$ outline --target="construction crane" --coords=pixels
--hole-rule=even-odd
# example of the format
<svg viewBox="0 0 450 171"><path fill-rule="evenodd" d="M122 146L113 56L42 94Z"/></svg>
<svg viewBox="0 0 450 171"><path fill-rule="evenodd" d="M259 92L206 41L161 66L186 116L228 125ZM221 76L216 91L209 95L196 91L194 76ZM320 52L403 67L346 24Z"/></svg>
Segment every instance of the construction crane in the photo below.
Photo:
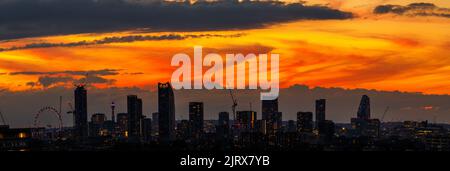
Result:
<svg viewBox="0 0 450 171"><path fill-rule="evenodd" d="M3 115L1 111L0 112L0 116L2 123L2 125L7 125L7 124Z"/></svg>
<svg viewBox="0 0 450 171"><path fill-rule="evenodd" d="M387 113L390 107L388 106L387 106L382 116L381 121L382 123L384 120L385 116Z"/></svg>
<svg viewBox="0 0 450 171"><path fill-rule="evenodd" d="M232 106L233 120L236 120L236 108L238 104L237 105L237 100L234 95L232 91L232 89L228 89L229 91L229 93L231 97L233 104ZM230 88L229 84L227 81L226 84L227 88Z"/></svg>
<svg viewBox="0 0 450 171"><path fill-rule="evenodd" d="M73 125L75 125L75 111L71 102L69 100L68 105L70 110L66 112L68 113L66 114L72 114L73 116Z"/></svg>
<svg viewBox="0 0 450 171"><path fill-rule="evenodd" d="M236 120L236 108L238 104L237 105L237 100L233 94L232 90L230 89L229 88L229 92L232 99L233 104L232 106L232 110L233 116L234 118L232 119Z"/></svg>
<svg viewBox="0 0 450 171"><path fill-rule="evenodd" d="M76 112L74 110L71 102L68 102L68 105L70 110L66 112L68 113L66 114L72 114Z"/></svg>

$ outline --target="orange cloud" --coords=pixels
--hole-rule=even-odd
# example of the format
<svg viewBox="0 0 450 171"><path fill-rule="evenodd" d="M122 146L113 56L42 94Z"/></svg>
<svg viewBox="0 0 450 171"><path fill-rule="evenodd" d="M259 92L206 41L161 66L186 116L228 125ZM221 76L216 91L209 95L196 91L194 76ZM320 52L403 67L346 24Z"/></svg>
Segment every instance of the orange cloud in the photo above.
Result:
<svg viewBox="0 0 450 171"><path fill-rule="evenodd" d="M280 53L280 79L281 87L288 87L295 84L304 84L312 86L377 89L382 90L396 90L412 92L420 92L436 94L450 94L450 60L448 44L448 34L449 22L445 22L441 19L431 20L427 22L398 19L384 20L357 19L344 21L302 21L276 25L262 29L228 31L179 33L174 34L218 34L228 35L244 33L241 37L195 37L179 40L152 40L123 43L114 43L85 46L42 48L0 52L0 73L23 71L97 70L107 68L122 69L121 74L107 76L103 78L117 80L111 85L96 85L103 87L107 86L128 87L132 86L147 87L161 81L168 81L176 68L169 65L173 55L182 52L192 55L194 45L203 45L206 54L212 52L221 54L230 53ZM13 44L22 45L32 42L70 42L86 40L97 40L103 37L133 35L132 31L102 34L88 34L48 37L4 42L0 43L0 47L7 47ZM38 76L13 75L5 74L0 76L1 86L14 90L23 90L30 87L22 86L37 80ZM142 33L155 36L171 33ZM424 32L424 30L433 30L433 32ZM143 73L141 74L123 74L125 73Z"/></svg>

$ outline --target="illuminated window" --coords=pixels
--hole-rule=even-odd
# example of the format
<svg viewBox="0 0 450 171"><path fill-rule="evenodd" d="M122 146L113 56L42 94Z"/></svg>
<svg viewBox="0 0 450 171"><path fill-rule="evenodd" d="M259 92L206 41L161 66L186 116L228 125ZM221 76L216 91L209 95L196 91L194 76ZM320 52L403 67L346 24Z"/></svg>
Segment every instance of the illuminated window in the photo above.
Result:
<svg viewBox="0 0 450 171"><path fill-rule="evenodd" d="M26 133L25 133L22 132L18 134L18 137L21 138L26 138Z"/></svg>

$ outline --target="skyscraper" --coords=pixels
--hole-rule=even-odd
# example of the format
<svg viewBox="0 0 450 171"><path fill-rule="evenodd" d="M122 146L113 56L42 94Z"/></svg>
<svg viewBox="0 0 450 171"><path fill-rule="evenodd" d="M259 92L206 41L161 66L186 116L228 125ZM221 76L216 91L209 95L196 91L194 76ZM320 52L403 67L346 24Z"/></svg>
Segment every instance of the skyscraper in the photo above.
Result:
<svg viewBox="0 0 450 171"><path fill-rule="evenodd" d="M228 137L230 127L229 118L229 113L227 112L220 112L218 118L218 123L216 127L216 132L219 138L224 138Z"/></svg>
<svg viewBox="0 0 450 171"><path fill-rule="evenodd" d="M278 99L274 99L276 100L262 100L262 119L265 120L271 120L268 118L271 118L271 115L278 112Z"/></svg>
<svg viewBox="0 0 450 171"><path fill-rule="evenodd" d="M274 130L278 130L282 128L283 123L282 122L282 112L276 112L275 114L274 112L272 123L273 121L273 126Z"/></svg>
<svg viewBox="0 0 450 171"><path fill-rule="evenodd" d="M145 118L145 116L142 120L142 137L147 141L151 139L152 127L152 119L150 118Z"/></svg>
<svg viewBox="0 0 450 171"><path fill-rule="evenodd" d="M152 134L153 136L157 136L159 133L159 126L158 128L159 122L159 113L157 112L153 112L152 115Z"/></svg>
<svg viewBox="0 0 450 171"><path fill-rule="evenodd" d="M353 130L354 135L359 136L364 136L375 137L379 136L380 122L378 119L371 119L370 116L370 99L367 95L363 95L360 102L357 113L357 117L355 118L351 118L351 122Z"/></svg>
<svg viewBox="0 0 450 171"><path fill-rule="evenodd" d="M151 122L155 123L155 121L157 125L159 123L157 123L159 119L159 113L157 112L153 112L152 115L152 119L153 121Z"/></svg>
<svg viewBox="0 0 450 171"><path fill-rule="evenodd" d="M229 113L227 112L220 112L219 114L218 125L221 125L226 127L229 128Z"/></svg>
<svg viewBox="0 0 450 171"><path fill-rule="evenodd" d="M367 95L363 95L361 99L357 114L357 118L362 119L370 119L370 99Z"/></svg>
<svg viewBox="0 0 450 171"><path fill-rule="evenodd" d="M87 105L87 91L83 85L78 85L80 86L77 86L74 92L75 102L75 107L74 118L75 122L74 129L74 135L76 139L82 139L87 137L88 135L88 126Z"/></svg>
<svg viewBox="0 0 450 171"><path fill-rule="evenodd" d="M164 142L168 142L174 140L175 136L175 108L174 95L173 90L170 83L168 82L166 83L158 83L158 102L159 124L159 136L161 141Z"/></svg>
<svg viewBox="0 0 450 171"><path fill-rule="evenodd" d="M128 136L131 137L137 137L141 136L141 121L143 117L142 112L142 100L135 95L128 95L127 98L127 103L128 123Z"/></svg>
<svg viewBox="0 0 450 171"><path fill-rule="evenodd" d="M195 138L199 138L203 131L204 114L203 103L201 102L190 102L189 105L189 120L191 124L191 126L192 132Z"/></svg>
<svg viewBox="0 0 450 171"><path fill-rule="evenodd" d="M311 133L313 130L313 113L311 112L298 112L297 115L297 132L302 133Z"/></svg>
<svg viewBox="0 0 450 171"><path fill-rule="evenodd" d="M326 100L324 99L323 99L316 100L315 104L316 114L316 126L321 122L323 122L327 119L325 118L326 112Z"/></svg>
<svg viewBox="0 0 450 171"><path fill-rule="evenodd" d="M276 123L279 119L278 118L282 119L281 118L281 112L279 115L278 108L278 99L274 99L276 100L262 100L262 120L265 120L266 125L266 129L267 133L272 134L276 133L275 132L276 127L277 127L280 125Z"/></svg>

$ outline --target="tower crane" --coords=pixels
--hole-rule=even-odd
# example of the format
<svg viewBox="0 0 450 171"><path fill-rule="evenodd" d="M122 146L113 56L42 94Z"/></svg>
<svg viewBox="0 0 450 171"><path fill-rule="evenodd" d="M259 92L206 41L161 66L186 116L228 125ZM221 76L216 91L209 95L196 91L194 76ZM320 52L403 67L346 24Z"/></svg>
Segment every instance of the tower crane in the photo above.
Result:
<svg viewBox="0 0 450 171"><path fill-rule="evenodd" d="M0 117L3 125L7 125L7 124L3 115L1 111L0 112Z"/></svg>
<svg viewBox="0 0 450 171"><path fill-rule="evenodd" d="M232 108L233 120L236 120L236 108L238 104L237 105L237 100L232 91L233 90L228 88L230 87L227 81L226 84L227 88L229 91L229 93L231 97L233 103Z"/></svg>
<svg viewBox="0 0 450 171"><path fill-rule="evenodd" d="M232 90L230 88L229 91L233 104L232 107L233 119L236 120L236 108L238 104L237 105L237 100L233 94Z"/></svg>
<svg viewBox="0 0 450 171"><path fill-rule="evenodd" d="M391 107L387 106L382 116L381 121L382 123L384 120L385 116L390 108Z"/></svg>
<svg viewBox="0 0 450 171"><path fill-rule="evenodd" d="M75 125L75 111L71 102L69 100L68 105L70 110L66 112L68 113L66 114L72 114L73 116L73 125Z"/></svg>

